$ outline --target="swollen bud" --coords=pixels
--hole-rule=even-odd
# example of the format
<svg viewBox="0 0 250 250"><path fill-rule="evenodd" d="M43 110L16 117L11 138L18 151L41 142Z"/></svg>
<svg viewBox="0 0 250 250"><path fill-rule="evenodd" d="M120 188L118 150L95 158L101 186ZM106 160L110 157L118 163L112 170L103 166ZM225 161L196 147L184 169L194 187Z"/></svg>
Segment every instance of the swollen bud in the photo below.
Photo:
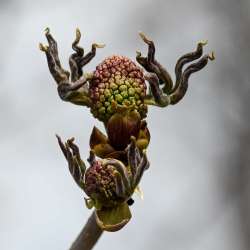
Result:
<svg viewBox="0 0 250 250"><path fill-rule="evenodd" d="M124 150L130 142L131 135L137 138L139 134L141 125L141 117L139 113L135 110L127 110L125 111L120 113L116 113L113 115L111 117L108 121L106 127L109 140L111 145L117 150Z"/></svg>

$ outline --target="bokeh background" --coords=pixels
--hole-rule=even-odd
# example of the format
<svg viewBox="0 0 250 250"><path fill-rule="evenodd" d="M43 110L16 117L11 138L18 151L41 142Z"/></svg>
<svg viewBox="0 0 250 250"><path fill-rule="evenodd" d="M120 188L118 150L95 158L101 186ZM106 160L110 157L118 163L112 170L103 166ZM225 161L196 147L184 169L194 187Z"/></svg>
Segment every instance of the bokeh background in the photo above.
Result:
<svg viewBox="0 0 250 250"><path fill-rule="evenodd" d="M54 135L58 132L64 139L75 135L77 143L81 146L82 158L87 158L89 135L94 124L103 129L102 125L93 119L87 109L62 102L57 95L56 86L48 70L45 57L38 49L38 42L45 42L43 30L48 25L59 44L60 54L64 67L68 68L68 60L76 27L80 28L83 34L82 44L88 51L92 42L103 42L107 45L105 49L99 50L95 59L86 67L86 71L91 71L105 57L112 54L120 54L135 58L135 50L140 50L146 54L146 47L138 36L138 31L142 30L155 41L157 48L157 58L173 75L175 63L179 56L194 49L198 40L208 39L209 43L205 51L216 51L216 61L210 62L204 70L192 76L187 95L178 105L163 109L150 108L148 122L152 138L148 153L152 168L145 174L141 184L144 194L144 201L137 197L133 208L133 219L121 232L104 234L95 249L170 250L250 250L250 184L249 180L250 142L250 76L249 72L250 48L250 0L188 0L150 0L118 1L114 0L100 1L95 0L65 1L0 0L0 25L1 29L0 52L0 72L1 78L0 101L0 250L40 250L49 249L58 250L67 249L78 234L90 213L84 206L84 195L71 179L65 160L59 149Z"/></svg>

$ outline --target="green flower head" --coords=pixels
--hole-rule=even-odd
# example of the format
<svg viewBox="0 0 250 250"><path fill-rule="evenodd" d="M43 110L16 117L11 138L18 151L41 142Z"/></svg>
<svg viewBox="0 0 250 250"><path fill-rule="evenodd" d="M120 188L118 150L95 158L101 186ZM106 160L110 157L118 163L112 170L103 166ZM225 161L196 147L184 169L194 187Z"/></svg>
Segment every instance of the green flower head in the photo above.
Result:
<svg viewBox="0 0 250 250"><path fill-rule="evenodd" d="M90 96L93 102L91 109L91 111L95 117L102 121L106 122L116 111L112 104L115 102L118 106L132 107L139 112L142 118L146 117L147 110L147 106L142 102L146 94L146 87L145 80L143 76L143 71L133 62L129 58L122 56L112 56L107 58L101 63L97 66L95 72L94 70L93 78L90 82L89 90L90 92Z"/></svg>

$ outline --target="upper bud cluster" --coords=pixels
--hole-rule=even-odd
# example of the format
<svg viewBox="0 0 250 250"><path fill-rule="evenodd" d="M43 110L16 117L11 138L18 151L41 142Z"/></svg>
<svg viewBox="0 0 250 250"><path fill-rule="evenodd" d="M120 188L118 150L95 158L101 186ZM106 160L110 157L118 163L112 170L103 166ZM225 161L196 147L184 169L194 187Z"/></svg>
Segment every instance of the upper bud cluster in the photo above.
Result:
<svg viewBox="0 0 250 250"><path fill-rule="evenodd" d="M139 112L142 118L146 117L147 110L147 106L142 102L146 94L146 87L145 80L143 76L143 71L133 62L129 58L122 56L112 56L107 58L101 63L97 66L95 72L94 70L93 78L90 83L90 96L93 102L92 106L91 111L95 117L102 121L106 122L115 112L115 107L111 104L114 102L119 105L128 107L132 107L131 106Z"/></svg>

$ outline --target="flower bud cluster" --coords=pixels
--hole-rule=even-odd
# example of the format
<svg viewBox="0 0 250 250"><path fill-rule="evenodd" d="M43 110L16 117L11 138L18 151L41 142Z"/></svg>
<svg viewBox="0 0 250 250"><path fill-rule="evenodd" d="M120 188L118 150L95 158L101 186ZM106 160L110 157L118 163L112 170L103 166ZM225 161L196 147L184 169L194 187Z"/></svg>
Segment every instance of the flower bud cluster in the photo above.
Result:
<svg viewBox="0 0 250 250"><path fill-rule="evenodd" d="M90 168L88 168L85 174L85 186L86 186L85 190L86 194L96 202L100 204L105 207L111 207L115 205L119 199L118 198L115 192L115 187L116 189L115 182L115 176L117 172L114 166L107 164L103 164L105 160L98 160L94 162L93 163Z"/></svg>
<svg viewBox="0 0 250 250"><path fill-rule="evenodd" d="M129 58L122 56L112 56L107 58L101 63L97 66L92 79L89 86L90 96L93 102L92 106L91 111L95 117L102 121L106 122L115 112L112 102L114 102L122 106L133 106L140 114L143 119L146 115L147 111L147 107L143 101L146 94L146 87L145 80L143 76L143 71L133 62Z"/></svg>

